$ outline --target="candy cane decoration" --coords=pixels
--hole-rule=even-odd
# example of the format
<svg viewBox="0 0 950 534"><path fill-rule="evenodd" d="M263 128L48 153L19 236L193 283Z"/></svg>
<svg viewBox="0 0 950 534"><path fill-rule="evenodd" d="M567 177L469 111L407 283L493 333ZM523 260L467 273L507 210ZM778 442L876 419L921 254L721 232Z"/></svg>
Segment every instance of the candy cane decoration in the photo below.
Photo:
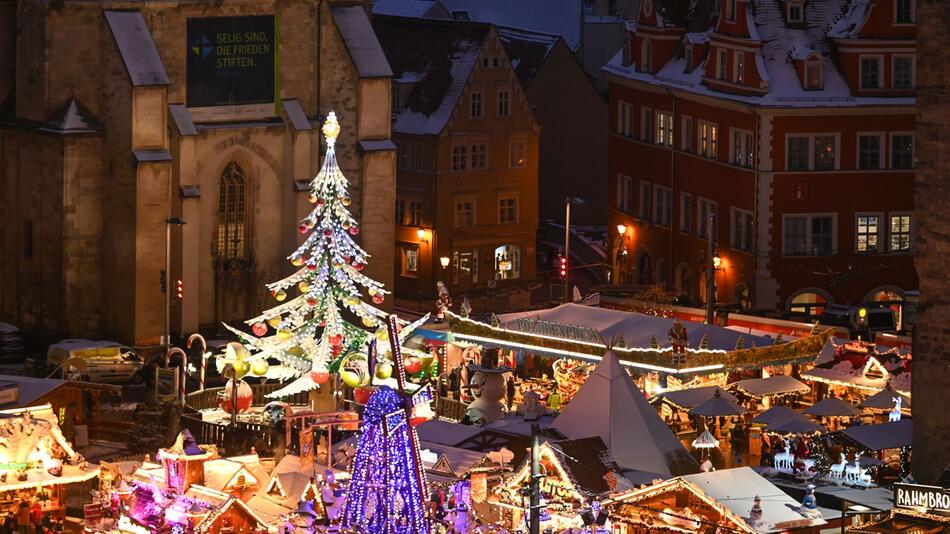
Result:
<svg viewBox="0 0 950 534"><path fill-rule="evenodd" d="M186 346L190 350L195 339L201 343L202 351L200 364L199 383L199 391L205 391L205 380L207 368L207 361L211 354L211 353L207 351L207 344L205 339L200 333L196 333L189 336Z"/></svg>
<svg viewBox="0 0 950 534"><path fill-rule="evenodd" d="M183 407L185 403L186 389L187 367L188 364L187 359L187 355L181 348L175 347L170 347L166 353L165 358L165 366L169 368L172 354L179 354L182 360L179 384L179 393L180 403Z"/></svg>

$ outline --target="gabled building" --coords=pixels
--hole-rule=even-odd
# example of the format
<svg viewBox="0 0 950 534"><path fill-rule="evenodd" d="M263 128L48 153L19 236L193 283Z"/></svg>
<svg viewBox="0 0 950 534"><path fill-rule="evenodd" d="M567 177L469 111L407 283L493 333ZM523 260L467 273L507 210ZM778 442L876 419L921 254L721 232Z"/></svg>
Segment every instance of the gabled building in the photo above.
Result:
<svg viewBox="0 0 950 534"><path fill-rule="evenodd" d="M912 261L914 222L913 217L915 0L700 0L696 1L643 0L637 21L629 26L627 45L603 68L610 78L609 198L610 260L617 283L658 284L694 302L706 301L709 235L716 244L716 304L774 310L814 318L830 303L849 304L884 300L899 313L907 292L918 289Z"/></svg>
<svg viewBox="0 0 950 534"><path fill-rule="evenodd" d="M372 22L394 74L392 97L394 139L397 145L396 246L396 295L411 298L433 295L437 281L442 281L455 293L484 290L491 280L499 287L531 280L535 277L536 233L538 217L538 139L540 130L496 29L483 23L376 16Z"/></svg>

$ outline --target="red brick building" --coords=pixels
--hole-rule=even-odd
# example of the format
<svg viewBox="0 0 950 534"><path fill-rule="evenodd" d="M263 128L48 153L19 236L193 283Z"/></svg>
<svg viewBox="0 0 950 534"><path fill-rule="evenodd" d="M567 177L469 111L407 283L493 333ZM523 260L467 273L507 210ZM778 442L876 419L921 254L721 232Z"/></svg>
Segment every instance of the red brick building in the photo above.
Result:
<svg viewBox="0 0 950 534"><path fill-rule="evenodd" d="M694 3L669 0L643 0L637 22L628 24L628 43L604 68L610 78L609 223L613 280L620 283L660 284L697 302L705 300L708 222L713 214L712 232L722 264L716 272L716 303L813 315L829 303L854 304L873 300L902 301L918 284L912 261L913 240L914 92L916 23L914 0L699 0Z"/></svg>

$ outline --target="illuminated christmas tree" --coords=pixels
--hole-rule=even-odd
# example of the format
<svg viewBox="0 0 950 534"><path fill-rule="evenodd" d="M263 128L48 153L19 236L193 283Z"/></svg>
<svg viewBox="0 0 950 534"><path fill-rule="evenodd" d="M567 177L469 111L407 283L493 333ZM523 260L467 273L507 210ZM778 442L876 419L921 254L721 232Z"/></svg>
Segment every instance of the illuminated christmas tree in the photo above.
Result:
<svg viewBox="0 0 950 534"><path fill-rule="evenodd" d="M369 399L363 414L351 478L341 519L341 527L371 534L410 534L429 532L423 505L427 499L427 484L424 472L419 466L418 439L414 429L407 419L407 397L388 387L382 386L375 391Z"/></svg>
<svg viewBox="0 0 950 534"><path fill-rule="evenodd" d="M250 335L228 326L253 353L232 356L239 366L248 365L253 374L292 382L269 396L281 397L313 389L328 381L331 370L336 370L343 355L365 353L367 343L386 316L385 312L364 301L364 291L373 304L381 304L387 292L380 283L362 274L369 256L353 239L359 232L359 225L347 208L352 201L347 191L347 180L336 163L335 143L341 129L334 112L330 112L322 128L327 144L327 152L322 168L311 183L311 192L308 199L315 207L300 223L298 230L308 238L289 256L290 263L298 269L291 275L266 286L271 294L280 304L247 321L254 335ZM268 367L266 360L274 358L281 364ZM379 329L379 336L384 340L385 330ZM219 368L229 359L218 360Z"/></svg>

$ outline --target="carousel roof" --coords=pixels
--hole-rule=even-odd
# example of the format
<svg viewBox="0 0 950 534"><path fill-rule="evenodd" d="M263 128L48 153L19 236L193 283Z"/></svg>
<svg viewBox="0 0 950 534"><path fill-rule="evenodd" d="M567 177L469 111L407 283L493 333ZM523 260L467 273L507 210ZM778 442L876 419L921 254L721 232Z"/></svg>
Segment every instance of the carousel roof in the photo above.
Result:
<svg viewBox="0 0 950 534"><path fill-rule="evenodd" d="M607 446L617 464L624 469L663 475L667 477L695 472L699 469L695 460L684 448L678 439L649 404L641 391L623 369L613 351L608 351L551 426L569 439L576 439L596 436L601 438Z"/></svg>

